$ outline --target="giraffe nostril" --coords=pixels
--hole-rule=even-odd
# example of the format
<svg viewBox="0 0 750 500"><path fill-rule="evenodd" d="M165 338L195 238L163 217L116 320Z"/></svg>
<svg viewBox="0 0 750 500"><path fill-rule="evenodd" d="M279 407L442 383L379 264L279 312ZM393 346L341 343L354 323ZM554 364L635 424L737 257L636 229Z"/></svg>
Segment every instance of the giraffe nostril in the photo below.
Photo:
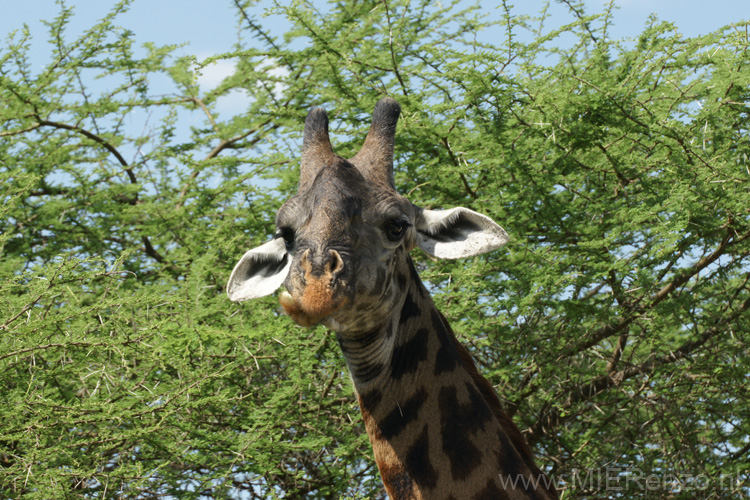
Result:
<svg viewBox="0 0 750 500"><path fill-rule="evenodd" d="M344 270L344 262L340 254L335 250L329 250L329 256L330 258L327 264L327 269L334 279L339 273Z"/></svg>

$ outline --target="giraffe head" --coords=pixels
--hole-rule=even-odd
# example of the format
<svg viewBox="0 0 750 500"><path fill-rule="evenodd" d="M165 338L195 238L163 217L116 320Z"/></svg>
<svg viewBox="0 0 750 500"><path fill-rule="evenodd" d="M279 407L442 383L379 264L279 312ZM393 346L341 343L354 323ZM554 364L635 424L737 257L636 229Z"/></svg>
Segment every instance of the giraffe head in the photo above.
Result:
<svg viewBox="0 0 750 500"><path fill-rule="evenodd" d="M412 204L395 190L393 172L394 137L400 108L394 99L384 97L376 104L371 127L360 151L348 161L334 153L328 136L328 116L322 108L311 108L305 123L300 178L298 193L282 205L276 216L277 232L272 240L247 252L233 270L227 288L228 297L235 302L270 295L282 285L287 289L280 294L280 303L287 314L300 325L309 326L321 323L335 331L345 333L364 333L384 324L403 299L409 274L408 253L416 246L437 258L456 258L472 256L498 248L508 241L505 231L488 217L464 208L436 211L423 209Z"/></svg>

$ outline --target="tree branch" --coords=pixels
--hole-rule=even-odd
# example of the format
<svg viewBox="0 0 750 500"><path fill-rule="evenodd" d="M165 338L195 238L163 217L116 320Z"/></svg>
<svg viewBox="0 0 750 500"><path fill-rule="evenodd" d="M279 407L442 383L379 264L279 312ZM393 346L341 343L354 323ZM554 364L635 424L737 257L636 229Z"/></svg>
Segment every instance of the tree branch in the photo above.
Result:
<svg viewBox="0 0 750 500"><path fill-rule="evenodd" d="M711 339L725 332L727 328L743 314L750 309L750 298L748 298L731 314L716 321L715 326L707 329L699 336L693 340L686 342L677 349L634 366L622 370L597 377L586 383L578 384L562 391L566 396L562 404L556 407L548 406L543 409L532 429L531 434L527 437L531 446L540 439L543 434L552 434L563 418L560 414L578 403L590 400L614 386L619 386L623 381L636 377L650 374L660 367L680 361L687 358ZM558 396L558 400L564 399Z"/></svg>
<svg viewBox="0 0 750 500"><path fill-rule="evenodd" d="M718 246L711 254L701 259L694 265L665 285L655 294L650 298L650 302L643 306L634 307L632 314L622 319L618 323L605 325L586 337L585 339L562 351L557 361L561 360L590 348L605 339L624 331L627 327L653 309L673 292L714 262L729 249L750 237L750 232L746 233L740 237L732 240L734 232L730 227L727 233Z"/></svg>
<svg viewBox="0 0 750 500"><path fill-rule="evenodd" d="M189 97L185 99L196 104L203 110L210 122L215 133L219 134L220 132L216 123L210 111L207 107L205 103L202 99L195 97Z"/></svg>
<svg viewBox="0 0 750 500"><path fill-rule="evenodd" d="M389 48L394 72L405 96L409 96L407 87L403 80L399 71L394 50L393 49L393 33L391 20L390 15L390 10L388 5L387 0L382 0L385 8L386 16L389 32Z"/></svg>
<svg viewBox="0 0 750 500"><path fill-rule="evenodd" d="M2 132L0 132L0 137L4 137L17 135L32 131L36 129L41 127L42 125L41 123L38 123L26 128L18 130L13 130Z"/></svg>
<svg viewBox="0 0 750 500"><path fill-rule="evenodd" d="M54 121L38 119L39 125L46 126L50 126L55 128L73 131L82 135L96 142L102 146L114 156L123 167L129 178L132 184L136 184L137 180L133 171L128 163L114 146L104 139L80 127ZM136 199L131 202L131 204L135 204L137 200L137 194Z"/></svg>
<svg viewBox="0 0 750 500"><path fill-rule="evenodd" d="M260 129L270 123L270 118L257 127L246 132L229 139L224 139L204 158L203 163L216 157L225 149L253 134L257 133ZM202 169L196 167L192 172L180 191L176 208L182 207L190 185L200 173ZM279 128L279 124L272 124L268 131ZM249 145L257 143L261 138L257 136Z"/></svg>
<svg viewBox="0 0 750 500"><path fill-rule="evenodd" d="M447 151L449 155L457 167L460 166L460 162L453 152L447 137L441 137L441 140ZM463 173L459 173L460 178L463 184L466 191L472 198L477 199L478 195L474 190L472 190L466 178Z"/></svg>
<svg viewBox="0 0 750 500"><path fill-rule="evenodd" d="M129 178L132 184L137 184L137 179L130 165L113 145L101 137L87 130L80 127L53 121L40 119L38 122L41 126L48 126L60 129L73 131L86 137L98 143L113 155L123 167ZM161 264L165 261L164 257L155 249L147 236L143 235L141 239L143 243L145 253ZM134 197L127 199L127 203L134 206L138 203L138 194L136 193Z"/></svg>

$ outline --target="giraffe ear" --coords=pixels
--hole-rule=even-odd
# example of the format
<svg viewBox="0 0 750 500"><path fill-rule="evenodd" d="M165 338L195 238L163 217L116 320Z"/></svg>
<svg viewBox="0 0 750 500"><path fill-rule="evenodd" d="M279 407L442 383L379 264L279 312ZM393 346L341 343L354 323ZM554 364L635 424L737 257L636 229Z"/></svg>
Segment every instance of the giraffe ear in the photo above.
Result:
<svg viewBox="0 0 750 500"><path fill-rule="evenodd" d="M227 285L227 293L230 300L239 302L269 295L280 287L288 275L292 260L286 249L286 245L283 238L276 238L245 253L232 272Z"/></svg>
<svg viewBox="0 0 750 500"><path fill-rule="evenodd" d="M421 210L416 220L417 238L417 244L424 252L439 258L454 259L479 255L496 249L507 243L509 239L505 231L490 218L465 208L461 207L443 211Z"/></svg>

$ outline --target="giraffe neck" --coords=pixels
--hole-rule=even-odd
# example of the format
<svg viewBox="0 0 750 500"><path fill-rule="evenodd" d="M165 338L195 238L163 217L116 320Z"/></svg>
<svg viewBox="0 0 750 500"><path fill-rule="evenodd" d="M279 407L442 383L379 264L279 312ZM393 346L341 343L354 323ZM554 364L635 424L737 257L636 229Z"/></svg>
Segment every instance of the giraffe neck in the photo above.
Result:
<svg viewBox="0 0 750 500"><path fill-rule="evenodd" d="M547 480L534 464L529 449L517 428L503 412L493 388L478 372L469 354L457 341L448 324L438 311L409 261L411 277L398 314L385 324L365 335L354 337L336 334L353 378L363 417L381 475L391 500L422 499L442 500L518 498L555 499L554 488L547 488Z"/></svg>

